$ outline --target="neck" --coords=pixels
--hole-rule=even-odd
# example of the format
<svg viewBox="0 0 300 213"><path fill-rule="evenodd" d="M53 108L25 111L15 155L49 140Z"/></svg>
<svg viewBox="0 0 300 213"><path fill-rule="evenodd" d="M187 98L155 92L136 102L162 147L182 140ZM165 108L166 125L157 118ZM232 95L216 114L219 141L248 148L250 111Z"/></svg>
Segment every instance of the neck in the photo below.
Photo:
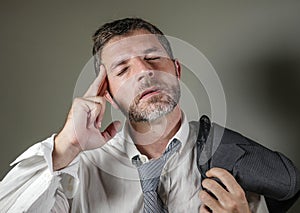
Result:
<svg viewBox="0 0 300 213"><path fill-rule="evenodd" d="M162 117L150 122L131 122L129 126L129 132L137 148L142 154L146 155L149 159L153 158L157 158L161 156L165 150L167 145L169 141L176 133L179 129L181 125L181 111L178 105L177 105L172 112Z"/></svg>

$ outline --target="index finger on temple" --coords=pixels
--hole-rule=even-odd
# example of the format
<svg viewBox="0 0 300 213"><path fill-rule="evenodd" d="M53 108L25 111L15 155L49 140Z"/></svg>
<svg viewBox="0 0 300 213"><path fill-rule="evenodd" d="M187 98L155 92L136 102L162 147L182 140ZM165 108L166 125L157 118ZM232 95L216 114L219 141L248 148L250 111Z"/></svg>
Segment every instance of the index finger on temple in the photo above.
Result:
<svg viewBox="0 0 300 213"><path fill-rule="evenodd" d="M89 87L87 91L86 92L83 97L89 97L94 96L103 95L106 90L107 88L107 78L106 71L104 65L101 65L100 67L100 71L97 77L96 78ZM102 92L103 94L101 94Z"/></svg>

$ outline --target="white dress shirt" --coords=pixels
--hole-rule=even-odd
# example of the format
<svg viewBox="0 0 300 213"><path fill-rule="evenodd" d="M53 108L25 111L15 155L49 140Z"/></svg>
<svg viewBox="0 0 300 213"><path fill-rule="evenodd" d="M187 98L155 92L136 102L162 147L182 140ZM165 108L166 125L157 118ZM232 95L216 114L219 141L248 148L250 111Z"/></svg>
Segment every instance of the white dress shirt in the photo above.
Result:
<svg viewBox="0 0 300 213"><path fill-rule="evenodd" d="M138 154L143 162L148 162L148 158L139 152L128 134L127 125L124 125L123 130L102 147L97 149L83 152L72 161L68 167L58 171L53 171L52 166L53 135L49 138L32 146L21 155L10 165L16 165L0 183L0 212L9 212L13 213L20 212L82 212L86 213L103 212L143 212L143 195L137 170L130 159ZM201 202L198 197L198 193L201 188L201 177L196 164L196 152L195 145L198 129L198 122L188 122L183 114L181 127L170 142L175 138L181 142L181 148L168 160L163 169L158 189L161 199L168 207L169 212L198 212ZM257 212L268 212L262 196ZM251 207L257 204L250 203Z"/></svg>

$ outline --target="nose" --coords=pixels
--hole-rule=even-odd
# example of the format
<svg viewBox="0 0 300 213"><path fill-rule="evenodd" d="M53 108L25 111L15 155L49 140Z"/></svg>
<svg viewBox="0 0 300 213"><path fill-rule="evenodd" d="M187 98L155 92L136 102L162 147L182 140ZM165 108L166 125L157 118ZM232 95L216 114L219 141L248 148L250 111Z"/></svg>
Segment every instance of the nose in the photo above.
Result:
<svg viewBox="0 0 300 213"><path fill-rule="evenodd" d="M146 71L142 71L142 72L138 74L137 80L140 81L145 78L150 77L152 77L154 75L154 71L152 70L144 70Z"/></svg>
<svg viewBox="0 0 300 213"><path fill-rule="evenodd" d="M137 81L141 81L143 78L148 77L153 77L154 75L153 67L146 61L139 57L136 57L134 61L135 66L135 73L137 76Z"/></svg>

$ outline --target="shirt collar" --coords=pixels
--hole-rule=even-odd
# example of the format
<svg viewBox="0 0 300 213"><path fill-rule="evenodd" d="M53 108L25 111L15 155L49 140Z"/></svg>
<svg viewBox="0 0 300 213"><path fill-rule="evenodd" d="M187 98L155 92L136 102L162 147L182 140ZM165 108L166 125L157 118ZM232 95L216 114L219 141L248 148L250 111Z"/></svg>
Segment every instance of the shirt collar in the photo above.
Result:
<svg viewBox="0 0 300 213"><path fill-rule="evenodd" d="M129 134L128 127L128 123L126 122L122 129L121 136L124 140L124 145L125 151L127 154L130 160L134 157L138 155L142 159L143 163L148 161L149 159L144 155L139 152L134 143L132 139ZM179 129L176 133L169 141L167 145L167 148L172 141L172 140L176 139L181 142L181 148L180 146L179 151L180 153L182 149L186 143L188 138L189 132L189 125L185 115L184 112L181 111L181 125Z"/></svg>

